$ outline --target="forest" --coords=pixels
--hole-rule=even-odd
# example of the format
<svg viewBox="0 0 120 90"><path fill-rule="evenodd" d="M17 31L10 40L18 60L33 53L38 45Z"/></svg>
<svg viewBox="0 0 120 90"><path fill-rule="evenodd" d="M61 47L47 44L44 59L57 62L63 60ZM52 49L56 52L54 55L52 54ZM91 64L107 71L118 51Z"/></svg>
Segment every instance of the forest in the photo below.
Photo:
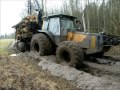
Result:
<svg viewBox="0 0 120 90"><path fill-rule="evenodd" d="M38 0L42 10L43 10L43 16L46 16L56 14L63 14L76 16L81 23L80 22L80 26L83 30L84 27L85 32L95 33L99 33L104 32L111 35L116 35L120 36L120 0L60 0L63 2L60 8L59 9L54 7L50 10L48 6L47 8L47 1L49 0ZM23 18L28 15L27 10L27 6L21 13L22 16L21 17ZM5 34L5 35L0 36L0 38L13 38L14 36L14 34L8 35ZM32 13L35 14L36 12L36 8L33 2L32 5ZM54 3L54 0L50 0L53 1ZM85 25L86 27L83 26Z"/></svg>
<svg viewBox="0 0 120 90"><path fill-rule="evenodd" d="M55 8L51 10L47 10L46 1L48 0L42 0L42 6L44 9L44 15L57 14L63 13L64 14L76 16L81 22L83 25L83 18L81 17L84 17L85 24L86 26L86 30L87 32L96 33L103 32L101 31L108 33L106 34L116 35L120 35L120 0L63 0L63 4L59 10ZM84 5L83 3L84 1Z"/></svg>
<svg viewBox="0 0 120 90"><path fill-rule="evenodd" d="M15 33L12 33L8 34L0 35L0 39L14 39L15 37Z"/></svg>

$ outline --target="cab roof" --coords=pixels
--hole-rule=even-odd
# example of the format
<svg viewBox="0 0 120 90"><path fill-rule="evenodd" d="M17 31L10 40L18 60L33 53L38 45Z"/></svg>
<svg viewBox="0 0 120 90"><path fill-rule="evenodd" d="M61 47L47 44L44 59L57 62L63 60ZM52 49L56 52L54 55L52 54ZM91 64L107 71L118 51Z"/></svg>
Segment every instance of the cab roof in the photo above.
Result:
<svg viewBox="0 0 120 90"><path fill-rule="evenodd" d="M46 16L42 17L43 19L48 18L48 19L51 18L58 17L62 17L74 19L77 17L69 15L61 14L57 14L55 15Z"/></svg>

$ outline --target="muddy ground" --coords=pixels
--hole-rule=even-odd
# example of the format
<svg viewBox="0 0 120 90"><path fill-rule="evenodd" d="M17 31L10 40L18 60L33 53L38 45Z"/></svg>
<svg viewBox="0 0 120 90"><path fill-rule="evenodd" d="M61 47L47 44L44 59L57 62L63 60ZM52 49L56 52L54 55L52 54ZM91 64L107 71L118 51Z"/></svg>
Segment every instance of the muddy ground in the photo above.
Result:
<svg viewBox="0 0 120 90"><path fill-rule="evenodd" d="M2 89L6 90L120 90L120 54L119 49L114 48L118 51L117 52L116 55L114 50L114 54L110 49L110 52L105 54L110 56L108 57L110 58L92 58L92 60L86 60L85 59L84 64L80 70L68 66L64 64L57 64L56 62L56 58L54 55L50 56L46 56L40 57L42 56L38 56L33 52L29 52L21 53L17 51L13 50L9 50L13 53L12 56L0 56L0 90ZM112 50L114 49L113 47Z"/></svg>
<svg viewBox="0 0 120 90"><path fill-rule="evenodd" d="M112 58L112 60L110 59L99 59L95 61L91 61L87 60L84 61L84 64L81 69L78 70L74 68L72 68L64 64L63 65L59 64L58 65L55 61L56 57L54 55L50 56L47 56L39 57L33 53L32 52L26 55L28 55L28 56L38 60L40 60L38 64L38 66L42 67L43 70L49 70L52 75L64 78L67 80L72 81L76 83L76 87L78 88L82 88L84 90L97 90L95 89L100 90L120 90L120 59L119 59ZM113 60L115 59L115 61Z"/></svg>
<svg viewBox="0 0 120 90"><path fill-rule="evenodd" d="M34 61L33 59L26 57L18 57L20 56L12 57L6 57L2 56L1 58L0 56L0 90L81 90L80 88L78 89L75 85L75 83L64 79L60 77L56 77L50 74L49 71L45 70L43 70L39 67L37 65L38 61Z"/></svg>

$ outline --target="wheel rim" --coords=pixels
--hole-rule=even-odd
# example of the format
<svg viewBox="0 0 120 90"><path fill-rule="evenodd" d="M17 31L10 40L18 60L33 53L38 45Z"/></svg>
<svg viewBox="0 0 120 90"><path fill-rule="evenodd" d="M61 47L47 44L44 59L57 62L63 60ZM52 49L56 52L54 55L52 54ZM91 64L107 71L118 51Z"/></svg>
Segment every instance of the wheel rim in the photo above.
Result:
<svg viewBox="0 0 120 90"><path fill-rule="evenodd" d="M37 42L36 44L35 42L34 49L36 52L39 52L40 48Z"/></svg>
<svg viewBox="0 0 120 90"><path fill-rule="evenodd" d="M71 56L70 58L70 53L69 52L64 50L61 54L62 59L66 62L68 62L66 63L70 62Z"/></svg>

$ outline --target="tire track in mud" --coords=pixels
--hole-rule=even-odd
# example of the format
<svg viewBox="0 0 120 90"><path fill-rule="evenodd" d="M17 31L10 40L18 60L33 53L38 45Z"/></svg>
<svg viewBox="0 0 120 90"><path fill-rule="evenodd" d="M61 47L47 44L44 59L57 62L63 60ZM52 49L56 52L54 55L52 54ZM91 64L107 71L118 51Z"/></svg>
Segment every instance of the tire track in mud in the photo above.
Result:
<svg viewBox="0 0 120 90"><path fill-rule="evenodd" d="M109 72L115 74L120 74L120 66L116 67L115 65L110 66L103 64L98 64L90 62L86 62L85 60L84 64L88 66L92 69L93 67L93 69L97 69L101 71L101 70L104 71Z"/></svg>
<svg viewBox="0 0 120 90"><path fill-rule="evenodd" d="M94 89L92 90L98 89L105 90L103 89L112 90L120 90L120 78L119 80L120 75L118 71L119 67L118 69L114 68L114 71L112 71L112 69L113 65L109 66L107 65L95 63L93 63L85 61L85 63L89 66L85 67L87 66L84 67L80 70L78 70L74 68L68 66L64 66L56 63L55 60L56 59L55 56L45 56L41 57L37 55L33 55L35 54L31 52L27 54L29 58L30 57L41 61L39 62L38 66L40 66L43 70L47 70L50 71L51 74L55 76L59 76L71 81L73 81L77 83L77 87L79 88L88 89ZM109 69L109 67L110 67L112 68ZM104 67L102 66L104 65ZM114 79L111 79L112 78Z"/></svg>

